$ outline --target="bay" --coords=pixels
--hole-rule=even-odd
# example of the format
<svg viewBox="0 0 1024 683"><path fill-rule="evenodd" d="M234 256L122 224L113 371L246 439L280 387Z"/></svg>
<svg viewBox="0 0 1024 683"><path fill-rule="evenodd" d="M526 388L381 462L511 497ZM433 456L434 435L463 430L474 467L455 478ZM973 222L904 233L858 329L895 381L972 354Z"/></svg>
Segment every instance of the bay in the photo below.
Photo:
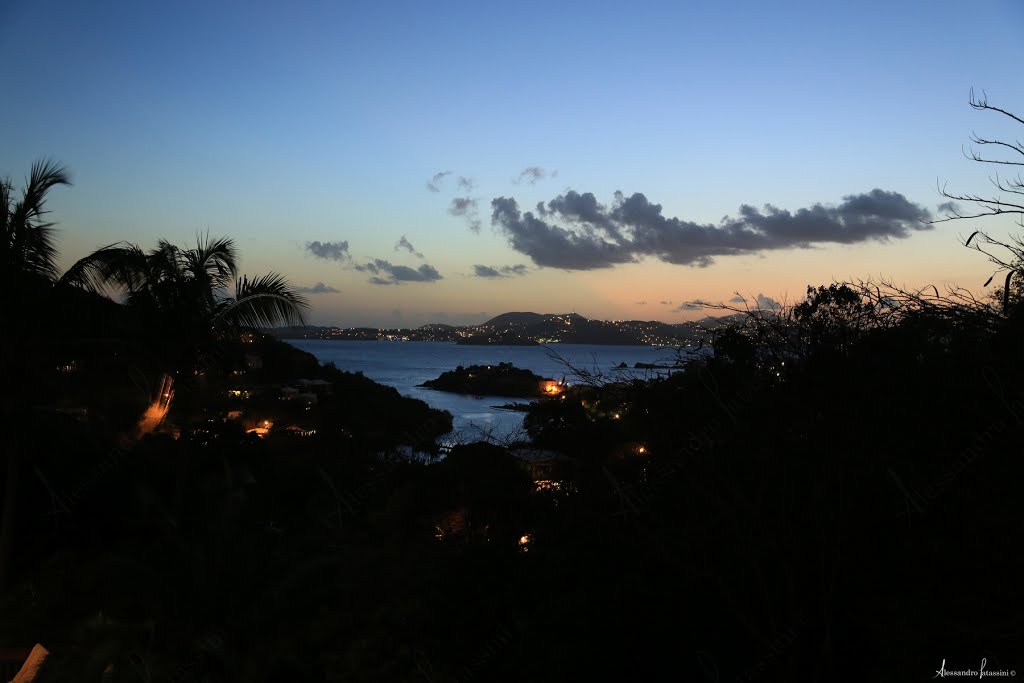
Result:
<svg viewBox="0 0 1024 683"><path fill-rule="evenodd" d="M560 358L577 368L611 374L624 362L631 370L635 363L666 363L675 359L675 349L645 346L620 346L565 344L537 346L462 345L451 342L358 341L350 340L286 340L292 345L315 356L322 363L333 362L339 370L362 373L376 382L396 388L402 395L423 400L432 407L449 411L453 416L454 429L446 440L453 442L465 442L489 437L498 440L516 437L521 432L524 413L493 407L525 399L455 394L417 386L459 366L496 364L506 362L548 378L577 383L569 367ZM646 371L632 371L642 378Z"/></svg>

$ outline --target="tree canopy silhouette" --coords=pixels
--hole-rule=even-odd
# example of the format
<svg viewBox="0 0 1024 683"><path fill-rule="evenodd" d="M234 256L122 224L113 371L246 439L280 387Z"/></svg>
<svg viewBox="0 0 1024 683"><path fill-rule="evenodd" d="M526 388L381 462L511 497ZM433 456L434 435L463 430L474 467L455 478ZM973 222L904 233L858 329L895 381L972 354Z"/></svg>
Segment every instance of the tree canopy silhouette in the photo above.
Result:
<svg viewBox="0 0 1024 683"><path fill-rule="evenodd" d="M3 225L3 236L0 240L0 269L5 279L21 279L28 278L53 282L59 269L57 263L58 252L54 242L55 235L54 224L46 220L45 202L50 189L58 185L70 185L70 176L65 167L51 160L41 160L34 163L20 197L16 198L14 186L9 178L0 179L0 204L4 206Z"/></svg>
<svg viewBox="0 0 1024 683"><path fill-rule="evenodd" d="M205 366L204 356L217 341L235 336L244 329L301 324L309 307L307 299L297 292L282 275L274 273L252 278L239 274L235 241L228 237L213 238L198 236L195 247L185 249L162 240L148 253L136 244L120 243L101 248L72 265L61 278L61 282L118 298L131 310L139 315L144 328L149 331L153 347L166 352L173 370L195 370Z"/></svg>

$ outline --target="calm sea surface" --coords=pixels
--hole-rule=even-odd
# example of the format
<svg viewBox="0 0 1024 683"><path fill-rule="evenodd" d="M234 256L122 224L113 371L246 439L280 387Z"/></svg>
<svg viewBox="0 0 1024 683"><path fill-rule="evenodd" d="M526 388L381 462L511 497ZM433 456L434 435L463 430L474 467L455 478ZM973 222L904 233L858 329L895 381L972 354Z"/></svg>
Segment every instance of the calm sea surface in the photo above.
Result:
<svg viewBox="0 0 1024 683"><path fill-rule="evenodd" d="M551 354L557 354L575 366L610 373L622 362L630 368L637 362L648 363L663 362L674 358L674 350L642 346L618 346L563 344L536 346L459 345L453 342L411 342L324 340L287 340L293 345L314 355L321 363L332 362L341 370L352 372L361 371L370 379L394 387L403 395L423 400L433 407L449 411L453 415L455 434L470 438L488 434L500 438L521 429L524 413L497 409L499 405L523 400L504 397L480 397L442 392L416 386L460 365L483 365L507 362L547 378L574 380L571 370Z"/></svg>

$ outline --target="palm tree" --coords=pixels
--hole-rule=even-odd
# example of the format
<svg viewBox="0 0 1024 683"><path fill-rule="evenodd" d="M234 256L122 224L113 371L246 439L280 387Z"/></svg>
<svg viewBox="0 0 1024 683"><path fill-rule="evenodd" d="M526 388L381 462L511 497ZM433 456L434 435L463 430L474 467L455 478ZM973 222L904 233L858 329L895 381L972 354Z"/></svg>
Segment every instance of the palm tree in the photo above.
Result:
<svg viewBox="0 0 1024 683"><path fill-rule="evenodd" d="M210 364L207 355L218 342L236 338L242 330L288 324L302 324L309 302L294 290L283 276L274 273L251 279L238 275L236 247L233 240L225 237L213 239L199 236L195 248L184 249L163 240L148 253L131 243L119 243L104 247L77 262L60 278L60 282L120 298L127 307L139 316L141 325L150 335L148 342L170 371L191 373Z"/></svg>
<svg viewBox="0 0 1024 683"><path fill-rule="evenodd" d="M51 160L38 160L32 166L30 174L22 191L20 200L16 198L13 184L9 178L0 179L0 204L4 205L3 224L3 234L0 240L0 271L5 279L19 280L34 279L52 283L56 278L58 270L57 263L58 253L54 243L54 224L45 220L45 203L49 190L58 185L70 185L70 176L63 166Z"/></svg>
<svg viewBox="0 0 1024 683"><path fill-rule="evenodd" d="M70 185L69 174L63 166L49 159L34 162L19 200L9 178L0 179L0 204L4 207L0 240L0 288L8 295L5 303L6 327L0 350L0 372L4 378L5 388L0 415L0 428L5 430L22 422L25 401L16 392L31 375L35 363L29 361L38 347L35 331L45 306L40 305L40 296L46 293L56 277L58 252L54 244L54 224L45 220L45 203L49 190L58 185ZM20 433L15 433L7 445L3 505L0 511L0 595L6 589L9 575L21 457Z"/></svg>

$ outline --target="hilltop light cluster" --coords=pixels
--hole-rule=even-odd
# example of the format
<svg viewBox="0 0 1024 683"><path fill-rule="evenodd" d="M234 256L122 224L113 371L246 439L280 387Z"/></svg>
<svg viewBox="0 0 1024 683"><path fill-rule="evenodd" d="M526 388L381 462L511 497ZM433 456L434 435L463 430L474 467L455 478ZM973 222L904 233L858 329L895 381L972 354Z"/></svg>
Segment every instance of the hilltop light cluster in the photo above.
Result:
<svg viewBox="0 0 1024 683"><path fill-rule="evenodd" d="M563 343L634 345L685 347L694 346L705 338L698 323L669 324L657 321L620 320L606 321L588 319L577 314L545 315L530 313L517 314L512 313L498 316L482 324L458 327L441 324L430 324L415 328L359 328L317 327L287 328L274 333L283 338L397 341L439 341L476 344L528 345Z"/></svg>

